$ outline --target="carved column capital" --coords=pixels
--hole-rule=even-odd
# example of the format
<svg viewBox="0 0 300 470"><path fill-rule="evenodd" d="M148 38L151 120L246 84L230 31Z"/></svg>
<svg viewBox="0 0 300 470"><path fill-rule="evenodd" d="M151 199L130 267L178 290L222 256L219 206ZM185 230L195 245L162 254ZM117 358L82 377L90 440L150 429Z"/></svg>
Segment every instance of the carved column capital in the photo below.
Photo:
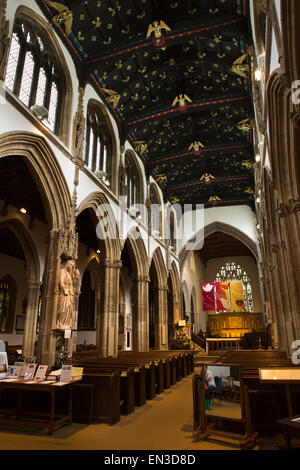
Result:
<svg viewBox="0 0 300 470"><path fill-rule="evenodd" d="M151 282L151 278L149 276L145 276L141 275L142 276L138 276L136 279L137 282L140 283L149 283Z"/></svg>
<svg viewBox="0 0 300 470"><path fill-rule="evenodd" d="M159 291L168 292L169 288L168 290L168 286L160 285L160 283L157 287L158 292Z"/></svg>
<svg viewBox="0 0 300 470"><path fill-rule="evenodd" d="M121 269L123 264L121 260L113 260L106 258L104 259L103 260L102 265L103 265L105 269Z"/></svg>

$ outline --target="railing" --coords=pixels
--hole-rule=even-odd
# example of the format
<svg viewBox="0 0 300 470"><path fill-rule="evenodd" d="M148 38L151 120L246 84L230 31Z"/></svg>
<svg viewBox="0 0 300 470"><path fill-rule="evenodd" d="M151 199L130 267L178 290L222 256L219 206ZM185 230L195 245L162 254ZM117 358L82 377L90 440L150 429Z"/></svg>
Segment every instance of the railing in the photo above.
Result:
<svg viewBox="0 0 300 470"><path fill-rule="evenodd" d="M233 350L241 348L240 347L241 338L207 338L206 341L206 353L213 352L224 351L228 351Z"/></svg>
<svg viewBox="0 0 300 470"><path fill-rule="evenodd" d="M201 348L205 350L206 348L206 342L205 338L195 334L193 334L192 337L192 341Z"/></svg>

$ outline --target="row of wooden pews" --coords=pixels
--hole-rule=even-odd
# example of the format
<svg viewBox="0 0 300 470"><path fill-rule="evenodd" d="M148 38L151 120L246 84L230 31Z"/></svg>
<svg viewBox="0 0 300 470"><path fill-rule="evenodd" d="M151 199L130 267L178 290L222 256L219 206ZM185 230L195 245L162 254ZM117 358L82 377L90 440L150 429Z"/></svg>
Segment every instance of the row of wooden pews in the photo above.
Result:
<svg viewBox="0 0 300 470"><path fill-rule="evenodd" d="M144 353L126 352L120 352L118 357L114 358L110 357L106 358L101 357L97 351L83 351L74 353L74 365L84 367L82 391L78 385L77 394L84 393L84 386L93 387L93 421L100 422L105 422L112 425L119 421L121 414L129 414L133 412L136 406L141 406L177 382L194 371L193 351L152 351ZM81 403L79 398L75 396L75 402ZM76 417L76 408L74 412Z"/></svg>
<svg viewBox="0 0 300 470"><path fill-rule="evenodd" d="M254 429L260 433L269 434L274 434L281 431L277 421L278 420L289 416L289 411L288 400L286 390L286 385L281 383L262 383L259 378L259 369L266 368L283 368L300 367L293 364L284 351L274 350L242 350L238 351L229 351L220 355L215 364L238 365L241 367L241 373L244 385L248 388L250 405L251 416ZM300 384L295 384L290 386L291 390L291 400L294 414L300 414Z"/></svg>

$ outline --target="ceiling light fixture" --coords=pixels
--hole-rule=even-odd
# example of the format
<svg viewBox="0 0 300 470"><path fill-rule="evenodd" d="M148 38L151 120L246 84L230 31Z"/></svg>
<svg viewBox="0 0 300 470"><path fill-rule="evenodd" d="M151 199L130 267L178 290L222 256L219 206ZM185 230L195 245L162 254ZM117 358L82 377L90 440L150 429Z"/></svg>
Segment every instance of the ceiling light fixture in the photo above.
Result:
<svg viewBox="0 0 300 470"><path fill-rule="evenodd" d="M27 214L27 210L24 208L20 208L20 212L23 214Z"/></svg>

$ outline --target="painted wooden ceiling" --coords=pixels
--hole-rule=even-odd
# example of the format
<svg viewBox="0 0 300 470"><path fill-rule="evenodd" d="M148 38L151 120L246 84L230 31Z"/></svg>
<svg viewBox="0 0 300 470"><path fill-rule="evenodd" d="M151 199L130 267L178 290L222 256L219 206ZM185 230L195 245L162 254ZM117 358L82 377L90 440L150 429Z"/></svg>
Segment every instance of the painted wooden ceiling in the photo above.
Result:
<svg viewBox="0 0 300 470"><path fill-rule="evenodd" d="M122 142L129 139L144 163L147 174L154 177L163 190L165 199L183 204L205 204L206 206L248 204L254 210L254 179L253 175L254 155L251 124L253 112L250 81L251 71L247 48L251 41L251 33L247 0L81 0L65 0L61 3L44 0L36 0L39 5L70 51L75 63L80 83L91 83L116 119Z"/></svg>

